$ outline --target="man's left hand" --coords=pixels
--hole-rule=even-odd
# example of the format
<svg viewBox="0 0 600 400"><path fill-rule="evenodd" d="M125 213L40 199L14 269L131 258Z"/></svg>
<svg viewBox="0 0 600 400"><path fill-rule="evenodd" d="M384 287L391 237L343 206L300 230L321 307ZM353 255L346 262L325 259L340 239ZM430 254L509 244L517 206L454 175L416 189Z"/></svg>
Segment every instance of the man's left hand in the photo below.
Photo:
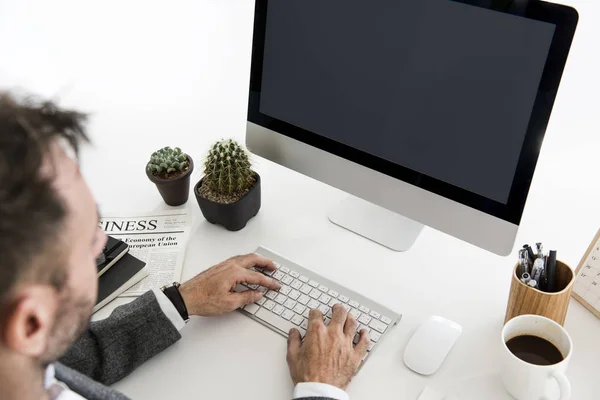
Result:
<svg viewBox="0 0 600 400"><path fill-rule="evenodd" d="M280 284L271 278L261 273L251 270L252 267L261 268L271 271L276 269L275 265L269 260L256 254L233 257L204 271L180 286L180 292L186 305L189 315L212 316L223 314L257 301L264 296L259 290L249 290L238 293L233 291L238 283L256 284L274 290L280 289Z"/></svg>

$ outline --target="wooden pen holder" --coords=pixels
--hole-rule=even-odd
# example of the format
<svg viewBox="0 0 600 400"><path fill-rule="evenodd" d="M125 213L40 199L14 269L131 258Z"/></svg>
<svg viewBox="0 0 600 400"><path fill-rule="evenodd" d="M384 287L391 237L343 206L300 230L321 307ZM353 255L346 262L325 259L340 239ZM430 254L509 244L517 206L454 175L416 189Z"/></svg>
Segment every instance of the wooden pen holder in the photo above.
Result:
<svg viewBox="0 0 600 400"><path fill-rule="evenodd" d="M543 316L551 319L563 326L566 316L574 281L574 274L571 268L566 264L557 260L556 265L556 292L548 293L531 287L525 284L519 279L518 274L519 264L516 265L512 275L512 281L504 324L516 316L527 314L533 314Z"/></svg>

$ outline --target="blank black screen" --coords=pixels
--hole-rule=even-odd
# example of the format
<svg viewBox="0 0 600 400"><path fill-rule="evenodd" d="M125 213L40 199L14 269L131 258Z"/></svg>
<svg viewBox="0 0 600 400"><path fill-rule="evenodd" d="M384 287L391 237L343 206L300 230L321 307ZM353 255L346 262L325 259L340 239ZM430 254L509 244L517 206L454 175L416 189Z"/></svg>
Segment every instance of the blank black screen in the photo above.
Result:
<svg viewBox="0 0 600 400"><path fill-rule="evenodd" d="M555 25L448 0L268 0L261 92L260 112L283 121L504 204L507 202L530 116L554 32Z"/></svg>

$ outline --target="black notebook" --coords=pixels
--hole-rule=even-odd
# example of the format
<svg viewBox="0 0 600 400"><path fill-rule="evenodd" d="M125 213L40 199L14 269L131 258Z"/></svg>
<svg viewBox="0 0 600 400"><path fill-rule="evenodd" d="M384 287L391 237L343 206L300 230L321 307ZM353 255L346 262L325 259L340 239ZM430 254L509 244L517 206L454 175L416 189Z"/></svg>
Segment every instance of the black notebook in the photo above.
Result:
<svg viewBox="0 0 600 400"><path fill-rule="evenodd" d="M98 296L96 304L92 312L95 312L106 305L115 298L140 281L148 275L148 271L144 268L146 264L132 255L126 252L120 259L99 278L98 287Z"/></svg>
<svg viewBox="0 0 600 400"><path fill-rule="evenodd" d="M100 255L96 260L98 275L100 277L126 253L128 252L129 248L127 244L120 240L114 238L108 235L108 239L103 251Z"/></svg>

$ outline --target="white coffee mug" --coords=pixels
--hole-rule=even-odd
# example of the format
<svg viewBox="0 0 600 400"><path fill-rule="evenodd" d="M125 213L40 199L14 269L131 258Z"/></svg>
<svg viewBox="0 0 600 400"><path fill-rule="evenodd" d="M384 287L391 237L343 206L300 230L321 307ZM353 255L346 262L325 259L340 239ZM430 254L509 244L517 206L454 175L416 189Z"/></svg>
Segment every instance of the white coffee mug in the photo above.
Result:
<svg viewBox="0 0 600 400"><path fill-rule="evenodd" d="M501 375L502 381L505 387L512 396L518 400L540 400L546 398L552 380L556 380L560 391L560 400L569 400L571 396L571 386L565 375L565 371L571 357L573 347L571 339L563 327L551 319L536 315L522 315L509 320L505 325L502 332L503 364ZM510 339L524 335L528 335L540 337L552 343L562 354L563 360L553 365L537 365L526 362L515 356L508 348L506 344Z"/></svg>

